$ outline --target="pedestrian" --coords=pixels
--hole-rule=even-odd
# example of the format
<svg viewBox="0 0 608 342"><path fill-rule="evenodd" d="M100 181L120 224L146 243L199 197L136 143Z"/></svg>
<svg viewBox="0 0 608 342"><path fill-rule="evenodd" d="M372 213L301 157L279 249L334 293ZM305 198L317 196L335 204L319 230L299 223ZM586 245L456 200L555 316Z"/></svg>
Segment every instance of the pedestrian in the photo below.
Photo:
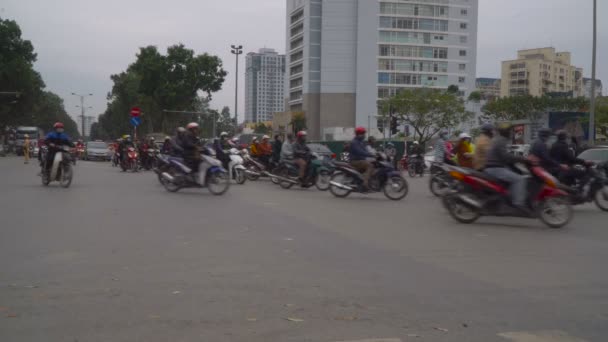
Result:
<svg viewBox="0 0 608 342"><path fill-rule="evenodd" d="M25 134L24 137L23 151L24 157L24 164L29 164L30 156L31 142L28 134Z"/></svg>

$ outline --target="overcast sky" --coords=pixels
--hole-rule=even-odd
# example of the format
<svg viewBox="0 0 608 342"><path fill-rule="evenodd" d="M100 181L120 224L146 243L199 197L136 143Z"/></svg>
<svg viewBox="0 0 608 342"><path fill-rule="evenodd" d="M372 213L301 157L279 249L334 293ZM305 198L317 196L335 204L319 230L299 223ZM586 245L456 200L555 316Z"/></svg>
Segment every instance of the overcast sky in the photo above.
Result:
<svg viewBox="0 0 608 342"><path fill-rule="evenodd" d="M3 0L0 4L0 18L17 20L25 38L32 41L38 55L36 69L41 72L48 89L65 98L67 111L74 116L79 115L78 100L71 93L94 93L85 103L93 107L90 114L100 114L106 109L106 96L112 84L108 76L123 71L134 59L139 46L156 45L163 52L167 46L181 42L198 53L206 52L217 55L224 61L224 67L229 73L222 91L214 95L213 107L234 106L234 55L230 54L229 44L241 43L246 53L265 47L274 48L283 53L285 49L285 0L177 0L169 1L147 0ZM553 46L560 50L571 51L574 65L583 67L586 78L591 75L592 0L480 0L477 77L500 77L500 61L515 58L517 49ZM608 21L598 20L598 77L608 83ZM243 118L244 102L244 68L240 68L239 117ZM608 13L608 4L600 0L598 13Z"/></svg>

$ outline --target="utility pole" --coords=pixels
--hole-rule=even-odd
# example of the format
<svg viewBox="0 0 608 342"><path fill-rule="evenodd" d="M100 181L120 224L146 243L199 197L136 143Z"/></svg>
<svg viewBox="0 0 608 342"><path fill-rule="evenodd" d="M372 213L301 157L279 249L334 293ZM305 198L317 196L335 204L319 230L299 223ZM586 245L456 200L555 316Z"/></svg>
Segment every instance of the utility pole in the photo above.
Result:
<svg viewBox="0 0 608 342"><path fill-rule="evenodd" d="M593 0L593 31L592 64L591 96L590 113L589 136L589 145L594 146L595 144L595 123L596 91L596 71L597 37L597 0Z"/></svg>
<svg viewBox="0 0 608 342"><path fill-rule="evenodd" d="M85 113L84 98L88 96L93 96L93 94L92 93L86 94L79 94L72 92L72 95L80 98L80 106L76 106L81 108L81 116L80 114L81 120L81 124L82 136L84 142L86 140L85 129ZM92 109L92 107L87 107L88 109Z"/></svg>
<svg viewBox="0 0 608 342"><path fill-rule="evenodd" d="M242 45L231 45L231 53L236 55L236 71L235 78L236 76L235 95L235 108L234 110L235 112L234 117L235 115L234 129L234 133L236 136L238 125L238 68L239 56L243 53L242 49L243 49Z"/></svg>

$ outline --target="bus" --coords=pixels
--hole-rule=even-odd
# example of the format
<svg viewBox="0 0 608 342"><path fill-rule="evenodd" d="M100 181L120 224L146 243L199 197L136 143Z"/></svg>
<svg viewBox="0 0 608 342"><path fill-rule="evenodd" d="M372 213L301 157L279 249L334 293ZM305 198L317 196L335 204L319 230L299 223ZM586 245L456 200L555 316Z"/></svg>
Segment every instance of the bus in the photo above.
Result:
<svg viewBox="0 0 608 342"><path fill-rule="evenodd" d="M15 129L15 147L16 151L15 151L17 155L23 155L23 148L25 136L26 134L29 135L29 138L32 145L32 151L37 147L38 139L42 138L44 137L44 133L41 129L37 127L20 126Z"/></svg>

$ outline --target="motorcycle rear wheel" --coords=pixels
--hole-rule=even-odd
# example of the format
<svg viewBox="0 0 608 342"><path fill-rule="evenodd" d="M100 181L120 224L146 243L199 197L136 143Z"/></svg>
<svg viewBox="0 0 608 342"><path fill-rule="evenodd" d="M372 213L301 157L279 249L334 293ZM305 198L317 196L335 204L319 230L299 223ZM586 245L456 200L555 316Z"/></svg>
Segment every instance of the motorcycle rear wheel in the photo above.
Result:
<svg viewBox="0 0 608 342"><path fill-rule="evenodd" d="M278 183L281 188L286 189L290 189L294 184L290 182L285 181L280 179L278 179ZM278 175L279 176L282 178L290 178L289 171L289 169L288 168L284 168L282 169L281 169Z"/></svg>
<svg viewBox="0 0 608 342"><path fill-rule="evenodd" d="M383 190L385 196L391 200L395 201L400 200L406 197L409 191L409 187L408 183L406 179L400 176L393 176L388 179L384 185Z"/></svg>
<svg viewBox="0 0 608 342"><path fill-rule="evenodd" d="M227 173L221 172L213 173L208 176L207 183L207 187L212 194L217 196L222 195L228 191L230 184L230 179Z"/></svg>
<svg viewBox="0 0 608 342"><path fill-rule="evenodd" d="M172 192L176 192L180 190L182 187L178 184L174 183L174 181L170 181L163 178L164 179L160 182L165 188L167 191ZM169 167L165 172L166 172L170 175L175 178L178 174L173 167ZM162 178L162 174L161 172L161 176Z"/></svg>
<svg viewBox="0 0 608 342"><path fill-rule="evenodd" d="M434 175L430 178L429 187L429 188L432 194L437 197L441 197L442 196L445 189L446 188L441 180L435 175Z"/></svg>
<svg viewBox="0 0 608 342"><path fill-rule="evenodd" d="M481 215L479 211L463 201L459 199L458 195L447 195L442 198L445 207L453 218L460 223L469 224L473 223L479 219Z"/></svg>
<svg viewBox="0 0 608 342"><path fill-rule="evenodd" d="M408 166L408 172L409 176L413 178L414 177L416 176L416 165L412 163Z"/></svg>
<svg viewBox="0 0 608 342"><path fill-rule="evenodd" d="M245 183L247 179L246 175L244 170L235 170L235 179L237 184L241 185Z"/></svg>
<svg viewBox="0 0 608 342"><path fill-rule="evenodd" d="M332 176L330 181L338 183L344 185L352 186L353 181L351 176L346 175L346 174L341 172L337 172ZM340 198L344 198L348 196L353 190L343 189L334 185L330 183L329 191L336 197Z"/></svg>
<svg viewBox="0 0 608 342"><path fill-rule="evenodd" d="M43 187L44 186L48 186L50 183L50 177L47 171L46 170L42 170L41 179Z"/></svg>
<svg viewBox="0 0 608 342"><path fill-rule="evenodd" d="M538 217L543 223L551 228L561 228L569 223L573 216L573 211L570 202L567 198L550 198L538 204ZM557 213L561 211L561 214Z"/></svg>
<svg viewBox="0 0 608 342"><path fill-rule="evenodd" d="M608 185L605 185L604 187L596 191L595 198L594 196L594 201L597 207L603 211L608 211Z"/></svg>

